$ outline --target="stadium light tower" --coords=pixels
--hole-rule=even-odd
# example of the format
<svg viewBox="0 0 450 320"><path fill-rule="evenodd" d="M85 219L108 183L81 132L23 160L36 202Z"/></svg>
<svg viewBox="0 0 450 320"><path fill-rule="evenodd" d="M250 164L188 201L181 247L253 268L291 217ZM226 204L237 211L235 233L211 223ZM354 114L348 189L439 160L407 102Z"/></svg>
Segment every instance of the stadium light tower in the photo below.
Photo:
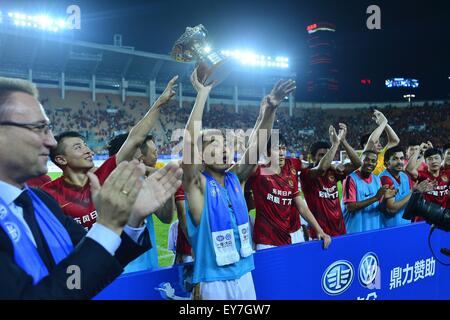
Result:
<svg viewBox="0 0 450 320"><path fill-rule="evenodd" d="M63 31L69 29L69 26L64 18L59 18L51 17L45 14L32 15L19 12L13 12L11 11L7 13L0 14L0 23L4 23L18 28L24 28L37 29L45 31L54 32L58 32Z"/></svg>
<svg viewBox="0 0 450 320"><path fill-rule="evenodd" d="M255 53L251 51L237 50L222 50L221 52L225 57L229 57L234 59L244 65L259 67L278 68L285 69L289 68L289 58L282 56L273 57Z"/></svg>
<svg viewBox="0 0 450 320"><path fill-rule="evenodd" d="M412 106L412 99L416 97L415 96L414 94L406 94L402 96L404 97L403 98L407 99L410 105L411 108Z"/></svg>

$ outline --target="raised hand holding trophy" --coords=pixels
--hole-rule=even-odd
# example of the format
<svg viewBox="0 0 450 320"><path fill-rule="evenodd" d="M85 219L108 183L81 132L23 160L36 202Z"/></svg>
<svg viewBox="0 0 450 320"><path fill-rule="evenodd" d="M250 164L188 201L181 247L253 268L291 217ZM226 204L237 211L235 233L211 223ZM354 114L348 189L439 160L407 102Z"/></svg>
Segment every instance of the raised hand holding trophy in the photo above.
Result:
<svg viewBox="0 0 450 320"><path fill-rule="evenodd" d="M200 24L192 28L187 26L185 33L175 42L170 55L177 61L182 62L187 62L196 61L199 65L197 72L199 80L205 85L209 85L214 82L216 85L223 81L231 72L231 66L229 61L217 52L213 51L207 40L207 31L204 26Z"/></svg>

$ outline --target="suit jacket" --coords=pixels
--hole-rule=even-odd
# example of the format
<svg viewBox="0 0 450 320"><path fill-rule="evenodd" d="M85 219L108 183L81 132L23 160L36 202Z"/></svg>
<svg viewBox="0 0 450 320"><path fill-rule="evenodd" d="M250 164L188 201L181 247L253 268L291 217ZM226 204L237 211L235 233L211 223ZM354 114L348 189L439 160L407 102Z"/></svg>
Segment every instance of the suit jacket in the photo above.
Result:
<svg viewBox="0 0 450 320"><path fill-rule="evenodd" d="M74 245L74 251L50 270L48 275L35 285L31 276L26 273L15 261L13 244L1 226L0 229L0 299L90 299L96 295L122 273L125 266L140 255L151 248L149 235L147 230L143 233L142 245L138 245L124 232L121 236L121 245L113 256L97 242L85 236L86 232L83 227L64 214L56 201L49 195L43 191L36 189L32 189L35 193L47 206L67 230ZM67 270L70 265L75 265L80 268L81 282L80 289L68 289L67 280L73 274Z"/></svg>

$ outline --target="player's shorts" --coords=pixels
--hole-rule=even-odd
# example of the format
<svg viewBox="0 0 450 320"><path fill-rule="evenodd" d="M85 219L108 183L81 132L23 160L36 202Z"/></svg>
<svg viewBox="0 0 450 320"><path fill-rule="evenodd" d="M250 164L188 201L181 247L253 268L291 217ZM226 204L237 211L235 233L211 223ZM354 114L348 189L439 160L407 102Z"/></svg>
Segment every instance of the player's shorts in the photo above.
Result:
<svg viewBox="0 0 450 320"><path fill-rule="evenodd" d="M300 229L295 232L290 234L291 238L291 243L294 244L298 243L305 242L303 231L301 227L300 228ZM273 245L261 244L256 244L256 250L260 250L272 248L277 247Z"/></svg>
<svg viewBox="0 0 450 320"><path fill-rule="evenodd" d="M226 280L206 282L201 282L199 295L201 300L256 300L256 294L253 281L251 272L248 272L238 279L234 280Z"/></svg>
<svg viewBox="0 0 450 320"><path fill-rule="evenodd" d="M175 257L174 262L175 264L184 263L193 262L194 260L194 259L191 255L187 254L182 254L178 253L174 255L176 256Z"/></svg>

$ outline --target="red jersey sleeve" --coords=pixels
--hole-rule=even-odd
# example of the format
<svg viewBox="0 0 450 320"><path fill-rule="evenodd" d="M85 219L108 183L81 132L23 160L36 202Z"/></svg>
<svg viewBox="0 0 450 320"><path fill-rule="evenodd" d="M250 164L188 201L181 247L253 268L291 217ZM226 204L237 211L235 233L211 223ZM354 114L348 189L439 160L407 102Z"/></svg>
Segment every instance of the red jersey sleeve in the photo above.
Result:
<svg viewBox="0 0 450 320"><path fill-rule="evenodd" d="M356 191L356 185L353 179L349 176L344 180L343 187L343 195L344 203L348 203L357 202Z"/></svg>
<svg viewBox="0 0 450 320"><path fill-rule="evenodd" d="M104 183L107 178L116 167L117 166L116 161L116 156L114 155L106 160L98 169L94 172L97 176L101 185Z"/></svg>
<svg viewBox="0 0 450 320"><path fill-rule="evenodd" d="M393 187L394 185L394 184L391 178L386 176L383 176L379 179L381 180L381 184L382 186L387 185L390 187Z"/></svg>
<svg viewBox="0 0 450 320"><path fill-rule="evenodd" d="M302 171L302 164L301 160L300 160L296 158L290 158L290 160L292 164L293 167L298 171Z"/></svg>
<svg viewBox="0 0 450 320"><path fill-rule="evenodd" d="M247 180L246 185L247 187L248 185L251 189L253 183L257 177L261 174L261 167L262 166L258 165L254 173L253 172Z"/></svg>
<svg viewBox="0 0 450 320"><path fill-rule="evenodd" d="M175 201L184 201L185 199L184 190L182 186L180 186L176 192L175 195Z"/></svg>
<svg viewBox="0 0 450 320"><path fill-rule="evenodd" d="M428 178L428 174L427 176L426 171L422 170L418 170L418 174L417 181L420 182L427 179Z"/></svg>
<svg viewBox="0 0 450 320"><path fill-rule="evenodd" d="M302 170L300 176L300 181L302 189L308 189L309 185L310 187L311 180L310 173L311 169L310 168L306 168Z"/></svg>

